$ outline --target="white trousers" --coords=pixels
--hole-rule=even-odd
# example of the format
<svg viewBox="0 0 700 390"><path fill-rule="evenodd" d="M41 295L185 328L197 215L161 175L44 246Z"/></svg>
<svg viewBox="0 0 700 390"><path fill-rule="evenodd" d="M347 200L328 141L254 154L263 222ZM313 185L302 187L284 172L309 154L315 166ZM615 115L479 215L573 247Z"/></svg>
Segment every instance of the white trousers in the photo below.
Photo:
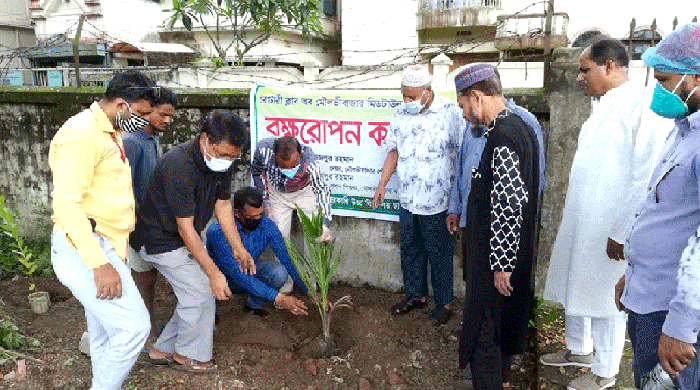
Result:
<svg viewBox="0 0 700 390"><path fill-rule="evenodd" d="M133 280L128 265L118 256L109 240L97 234L101 247L108 259L119 275L122 287L122 297L109 300L96 298L96 288L93 269L87 267L76 250L68 241L64 231L58 231L52 236L51 249L51 260L56 276L84 306L90 340L90 354L93 374L91 390L120 390L145 343L150 331L149 316L140 294Z"/></svg>
<svg viewBox="0 0 700 390"><path fill-rule="evenodd" d="M310 185L298 191L289 193L282 193L271 187L268 188L269 196L269 204L268 206L269 216L276 224L280 230L284 238L290 238L292 214L297 205L306 214L310 217L317 211L316 197Z"/></svg>
<svg viewBox="0 0 700 390"><path fill-rule="evenodd" d="M291 224L293 212L298 205L307 216L311 217L313 213L317 212L316 196L313 191L310 185L298 191L289 193L282 193L271 187L268 187L269 197L269 204L268 206L269 216L276 224L285 239L289 239L291 234ZM287 294L291 292L293 288L293 282L290 276L280 290L280 292Z"/></svg>
<svg viewBox="0 0 700 390"><path fill-rule="evenodd" d="M566 346L574 355L586 355L595 351L595 357L591 371L596 375L607 378L617 375L625 343L626 315L622 314L617 316L601 318L565 315L565 340Z"/></svg>

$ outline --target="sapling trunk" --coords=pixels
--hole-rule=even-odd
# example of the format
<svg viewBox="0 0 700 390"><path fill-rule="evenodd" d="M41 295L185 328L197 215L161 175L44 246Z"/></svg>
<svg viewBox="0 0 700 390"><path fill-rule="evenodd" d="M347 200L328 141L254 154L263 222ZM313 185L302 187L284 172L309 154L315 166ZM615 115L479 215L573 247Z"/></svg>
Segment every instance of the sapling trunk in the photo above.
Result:
<svg viewBox="0 0 700 390"><path fill-rule="evenodd" d="M307 287L311 291L310 295L320 314L322 325L323 346L329 354L333 348L332 336L330 330L330 323L333 311L339 307L349 307L351 303L350 296L344 296L334 303L327 306L329 285L340 261L340 252L334 259L335 238L329 242L318 242L317 238L323 233L323 223L322 214L320 210L310 218L297 206L297 212L300 218L304 237L304 241L309 252L309 256L289 239L286 240L287 247L294 266ZM311 290L315 285L318 289L318 295Z"/></svg>

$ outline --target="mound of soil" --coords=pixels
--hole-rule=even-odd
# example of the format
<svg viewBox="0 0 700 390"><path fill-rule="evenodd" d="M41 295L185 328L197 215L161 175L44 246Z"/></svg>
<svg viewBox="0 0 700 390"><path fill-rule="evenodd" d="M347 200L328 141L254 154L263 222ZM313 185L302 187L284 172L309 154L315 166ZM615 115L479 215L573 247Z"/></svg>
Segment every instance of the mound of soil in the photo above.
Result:
<svg viewBox="0 0 700 390"><path fill-rule="evenodd" d="M402 316L390 316L388 308L401 299L402 295L369 288L336 285L331 287L331 298L337 299L345 295L352 296L352 309L338 308L330 324L338 356L316 358L311 346L321 332L320 316L308 299L304 299L310 309L308 316L293 316L290 312L267 307L272 314L264 319L243 311L244 296L237 296L219 304L217 310L220 319L214 334L214 358L219 368L218 372L209 374L191 374L164 367L154 367L139 360L124 385L124 389L260 389L265 390L388 389L392 390L425 389L454 389L465 374L457 372L457 354L462 302L455 300L455 315L445 326L433 327L426 322L431 306ZM82 305L54 278L41 277L0 280L0 311L10 316L23 331L42 341L41 347L28 353L46 364L27 361L27 381L0 380L0 389L86 389L90 387L91 370L89 357L82 355L77 347L82 333L86 328ZM176 302L170 286L160 276L156 288L156 326L162 326L169 320ZM526 353L512 383L513 389L535 389L535 354ZM46 314L32 314L27 299L31 282L36 285L37 290L49 292L53 304ZM11 362L0 366L0 374L7 374L17 367Z"/></svg>

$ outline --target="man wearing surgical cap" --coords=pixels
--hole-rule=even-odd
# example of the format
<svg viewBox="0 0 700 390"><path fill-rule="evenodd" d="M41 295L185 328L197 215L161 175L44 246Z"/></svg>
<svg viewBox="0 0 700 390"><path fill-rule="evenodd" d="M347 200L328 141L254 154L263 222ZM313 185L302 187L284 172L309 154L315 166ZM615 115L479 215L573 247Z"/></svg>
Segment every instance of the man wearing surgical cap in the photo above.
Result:
<svg viewBox="0 0 700 390"><path fill-rule="evenodd" d="M534 255L534 240L539 181L539 145L533 128L506 106L500 81L490 64L474 64L464 69L455 78L458 102L463 111L463 117L474 126L485 126L484 136L486 141L478 166L471 171L471 189L467 200L466 221L463 254L463 264L467 299L465 303L459 351L460 369L470 365L474 389L501 390L509 378L511 357L525 351L527 330L533 296L531 278Z"/></svg>
<svg viewBox="0 0 700 390"><path fill-rule="evenodd" d="M453 240L445 224L450 193L461 135L466 125L459 109L454 101L435 95L431 87L431 76L425 66L412 64L403 71L401 90L404 102L393 114L387 134L382 146L388 152L373 202L372 208L382 207L387 184L395 170L398 176L400 205L399 218L401 266L406 297L389 309L393 315L402 315L427 305L428 288L427 277L429 264L435 304L427 320L433 325L445 324L453 314L450 305L453 300Z"/></svg>
<svg viewBox="0 0 700 390"><path fill-rule="evenodd" d="M598 42L585 49L579 57L579 73L577 79L586 93L597 101L579 133L576 153L571 167L562 217L550 259L543 298L563 304L565 311L565 349L540 356L540 362L544 365L557 367L574 366L592 368L568 383L567 387L572 390L597 390L614 386L623 354L627 316L618 311L614 303L614 287L628 265L624 260L623 248L630 224L643 200L650 176L666 137L673 127L672 121L660 117L649 109L653 90L643 86L641 81L630 80L627 71L629 60L626 47L617 40L607 39Z"/></svg>
<svg viewBox="0 0 700 390"><path fill-rule="evenodd" d="M700 312L700 99L698 91L700 84L700 24L691 23L681 27L661 40L657 46L647 49L642 58L648 66L653 67L657 83L651 103L651 109L661 116L674 119L675 127L667 139L645 194L645 201L637 213L624 247L628 268L616 287L616 302L619 309L628 312L628 331L634 352L634 372L637 388L658 376L648 374L658 363L672 377L676 387L683 390L698 389L700 370L697 354L699 348Z"/></svg>

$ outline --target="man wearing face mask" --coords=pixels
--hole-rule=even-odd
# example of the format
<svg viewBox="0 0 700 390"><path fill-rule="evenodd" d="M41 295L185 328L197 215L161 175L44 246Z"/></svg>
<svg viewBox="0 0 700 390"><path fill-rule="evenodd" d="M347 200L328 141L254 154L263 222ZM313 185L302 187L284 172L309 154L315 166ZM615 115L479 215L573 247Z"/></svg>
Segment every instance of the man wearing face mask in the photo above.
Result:
<svg viewBox="0 0 700 390"><path fill-rule="evenodd" d="M617 40L602 40L585 49L579 57L580 71L577 79L587 95L597 100L579 135L577 149L572 164L561 223L551 256L543 298L564 304L566 349L541 356L541 364L555 367L568 366L592 367L589 371L569 383L567 388L575 390L603 389L614 385L622 356L625 338L626 317L616 309L611 295L615 285L627 266L623 253L624 240L636 210L641 203L654 165L672 124L650 111L651 89L629 79L627 73L628 59L627 48Z"/></svg>
<svg viewBox="0 0 700 390"><path fill-rule="evenodd" d="M158 160L162 154L160 142L160 135L170 126L174 112L177 107L177 100L175 94L169 89L160 86L160 94L152 112L149 116L149 123L142 129L134 133L130 133L124 137L124 148L131 167L132 178L137 216L139 210L139 206L143 201L150 176ZM145 263L138 253L142 245L139 238L140 231L135 230L130 237L129 253L130 263L135 282L142 296L150 315L152 327L149 337L151 340L157 336L154 320L154 290L157 273L155 268Z"/></svg>
<svg viewBox="0 0 700 390"><path fill-rule="evenodd" d="M226 275L232 294L247 294L245 310L261 317L266 317L270 313L262 307L265 303L271 301L295 315L307 315L307 308L302 301L279 291L289 276L306 294L308 291L298 274L288 254L284 239L279 229L273 221L263 214L263 197L261 192L252 186L237 190L234 196L234 210L237 228L243 245L256 262L256 275L247 275L240 271L229 245L218 222L213 222L207 230L207 248L210 255L220 270ZM261 261L260 256L269 244L277 259Z"/></svg>
<svg viewBox="0 0 700 390"><path fill-rule="evenodd" d="M675 119L675 127L667 139L644 195L644 200L636 215L624 247L628 268L615 289L615 300L619 309L628 312L628 330L634 353L634 370L636 387L641 387L643 377L658 364L674 378L675 386L683 390L697 390L700 385L700 364L697 355L700 345L700 182L700 117L700 23L690 23L679 28L662 39L657 46L647 49L642 58L647 65L654 68L654 76L658 82L651 103L651 109L661 116Z"/></svg>
<svg viewBox="0 0 700 390"><path fill-rule="evenodd" d="M463 265L467 290L459 352L459 366L464 369L469 363L475 389L501 389L510 369L510 359L512 355L523 353L527 342L527 329L533 295L531 280L534 255L535 216L537 211L539 170L538 142L535 132L525 121L508 109L502 95L502 87L493 67L488 64L472 64L455 77L459 105L466 120L474 126L487 126L484 135L486 142L478 166L472 171L471 188L467 202L466 236L464 240Z"/></svg>
<svg viewBox="0 0 700 390"><path fill-rule="evenodd" d="M157 87L157 97L152 111L148 116L147 121L141 120L146 125L132 133L126 133L123 137L124 150L130 166L137 215L139 206L142 201L150 175L162 152L159 140L159 133L163 132L170 123L172 116L177 105L176 98L172 91L163 87ZM155 328L153 309L154 293L157 271L151 266L143 262L138 252L141 246L140 233L139 229L135 229L130 235L129 239L128 254L129 263L135 283L140 292L150 316L151 330L148 343L158 334ZM80 341L79 349L84 353L89 354L89 335L86 331Z"/></svg>
<svg viewBox="0 0 700 390"><path fill-rule="evenodd" d="M137 130L147 123L143 118L151 112L156 100L156 85L143 74L134 70L116 74L109 84L102 99L68 120L54 136L49 148L49 163L53 176L53 209L54 233L52 237L52 264L57 277L84 306L89 334L93 378L91 389L120 390L147 338L150 328L147 311L127 266L127 239L135 224L134 202L128 164L122 142L122 132Z"/></svg>
<svg viewBox="0 0 700 390"><path fill-rule="evenodd" d="M317 239L322 242L329 242L332 237L328 226L332 218L331 210L330 189L324 181L320 164L311 148L306 145L302 146L295 137L284 136L279 138L271 137L262 139L258 141L251 166L251 171L254 186L263 193L265 210L278 227L285 238L290 238L292 214L298 205L307 216L315 213L320 207L323 215L323 234ZM280 290L285 293L292 292L293 282L291 277Z"/></svg>
<svg viewBox="0 0 700 390"><path fill-rule="evenodd" d="M429 263L435 304L427 320L433 325L444 325L452 316L450 305L453 300L453 240L445 224L451 186L455 176L455 168L462 132L466 126L461 113L454 101L435 95L430 85L432 78L425 66L413 65L406 68L402 74L401 87L404 102L393 114L383 146L388 152L372 204L373 208L381 206L384 200L386 186L395 170L399 180L399 195L401 207L399 212L400 256L405 298L390 308L391 314L402 315L427 305L428 288L427 281Z"/></svg>
<svg viewBox="0 0 700 390"><path fill-rule="evenodd" d="M159 160L151 175L143 202L139 206L138 220L143 246L140 253L145 263L154 266L171 285L178 301L174 314L149 352L150 361L155 364L170 364L173 368L191 372L209 372L217 368L212 361L215 299L226 300L231 294L226 278L212 261L199 235L214 214L243 273L255 274L255 263L242 244L234 220L230 197L233 161L239 158L242 145L246 142L247 135L242 121L229 110L214 110L204 117L201 133L192 140L174 147Z"/></svg>

